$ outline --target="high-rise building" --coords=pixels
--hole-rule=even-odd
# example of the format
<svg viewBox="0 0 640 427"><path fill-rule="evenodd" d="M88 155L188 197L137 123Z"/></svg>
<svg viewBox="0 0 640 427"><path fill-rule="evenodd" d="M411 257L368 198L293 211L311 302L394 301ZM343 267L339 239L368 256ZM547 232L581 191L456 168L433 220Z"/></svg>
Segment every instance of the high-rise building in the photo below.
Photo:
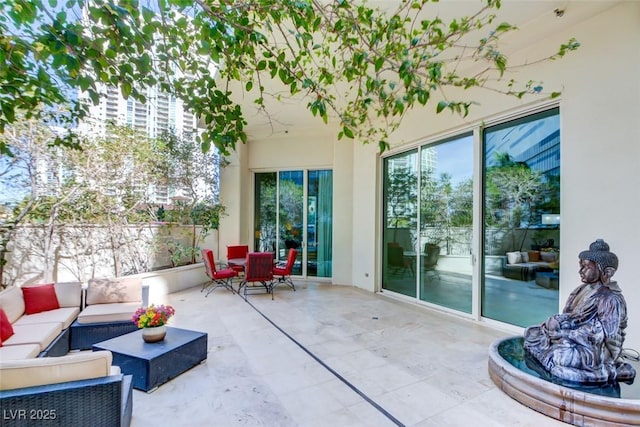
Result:
<svg viewBox="0 0 640 427"><path fill-rule="evenodd" d="M168 131L174 132L181 137L191 138L197 131L197 121L195 115L185 109L182 101L171 95L159 91L157 87L151 87L147 89L145 95L147 99L146 103L139 102L131 97L127 99L123 98L120 91L117 87L103 85L102 90L103 95L98 105L91 105L89 109L92 125L104 132L107 123L111 122L121 125L126 125L142 132L151 137L157 137ZM87 122L80 129L88 131Z"/></svg>
<svg viewBox="0 0 640 427"><path fill-rule="evenodd" d="M102 85L101 89L102 95L98 104L89 106L89 115L90 119L79 125L80 132L89 133L97 133L102 136L106 136L107 124L112 123L122 126L128 126L143 133L152 138L159 137L166 133L171 133L187 141L195 142L195 136L199 132L197 117L185 108L183 102L172 95L161 92L157 87L151 87L146 89L145 95L147 102L143 103L130 97L125 99L117 87ZM193 188L180 188L175 186L155 185L139 182L140 190L148 195L149 203L160 205L170 205L179 200L183 201L193 198ZM218 191L216 182L210 189L202 183L198 184L198 191L201 197L203 191L215 201ZM218 155L214 154L211 160L217 163Z"/></svg>

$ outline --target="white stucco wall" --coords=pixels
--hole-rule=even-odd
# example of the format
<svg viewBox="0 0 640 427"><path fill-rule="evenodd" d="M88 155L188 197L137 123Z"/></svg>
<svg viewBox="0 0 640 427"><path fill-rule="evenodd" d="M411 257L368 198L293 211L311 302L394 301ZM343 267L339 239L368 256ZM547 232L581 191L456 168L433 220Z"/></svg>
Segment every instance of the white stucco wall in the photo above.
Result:
<svg viewBox="0 0 640 427"><path fill-rule="evenodd" d="M564 220L561 229L561 240L564 247L562 254L561 301L565 301L573 285L578 284L577 267L577 254L596 238L604 238L619 257L620 265L615 277L623 290L629 309L629 326L627 330L627 347L640 349L640 288L635 264L640 260L640 168L640 22L640 2L627 2L593 19L577 35L583 45L575 56L568 57L562 71L567 80L561 106L562 160L561 207Z"/></svg>
<svg viewBox="0 0 640 427"><path fill-rule="evenodd" d="M251 217L246 212L247 200L250 200L251 187L248 178L248 161L247 157L248 147L239 143L235 152L230 153L226 158L229 164L221 169L220 176L220 202L225 208L225 214L220 218L219 237L219 244L220 252L215 254L216 259L226 259L226 245L248 244L252 242L248 239L247 222Z"/></svg>
<svg viewBox="0 0 640 427"><path fill-rule="evenodd" d="M378 171L379 163L378 147L373 145L356 145L354 151L353 175L354 179L353 201L352 205L353 213L353 241L352 254L353 258L352 285L371 291L376 291L377 276L376 259L378 219L379 219L378 192Z"/></svg>
<svg viewBox="0 0 640 427"><path fill-rule="evenodd" d="M333 227L333 245L332 284L352 285L352 274L354 261L352 251L354 235L353 228L353 177L355 172L353 166L355 146L351 141L338 141L334 143L333 184L333 214L334 218Z"/></svg>

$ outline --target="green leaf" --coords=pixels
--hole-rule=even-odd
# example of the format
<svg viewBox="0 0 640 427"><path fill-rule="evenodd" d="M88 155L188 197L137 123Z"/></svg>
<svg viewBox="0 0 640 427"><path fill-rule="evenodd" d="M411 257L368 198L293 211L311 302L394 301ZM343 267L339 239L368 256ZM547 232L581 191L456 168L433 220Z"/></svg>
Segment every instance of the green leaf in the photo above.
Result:
<svg viewBox="0 0 640 427"><path fill-rule="evenodd" d="M424 90L420 90L417 94L418 102L422 105L426 105L429 99L430 94L428 91Z"/></svg>
<svg viewBox="0 0 640 427"><path fill-rule="evenodd" d="M15 119L15 113L13 105L3 102L2 105L2 111L5 116L7 121L10 123L14 121Z"/></svg>
<svg viewBox="0 0 640 427"><path fill-rule="evenodd" d="M247 92L251 91L253 87L253 83L252 81L248 81L245 85L245 89Z"/></svg>
<svg viewBox="0 0 640 427"><path fill-rule="evenodd" d="M375 60L374 64L374 68L376 72L380 71L382 68L384 64L385 58L383 57L379 57Z"/></svg>
<svg viewBox="0 0 640 427"><path fill-rule="evenodd" d="M283 69L280 69L278 73L280 79L284 84L288 84L289 76L287 70Z"/></svg>
<svg viewBox="0 0 640 427"><path fill-rule="evenodd" d="M206 139L201 142L201 149L202 153L206 153L210 150L211 146L211 141L210 141Z"/></svg>
<svg viewBox="0 0 640 427"><path fill-rule="evenodd" d="M449 106L449 104L445 101L439 101L436 108L436 112L439 113L443 111L443 110Z"/></svg>
<svg viewBox="0 0 640 427"><path fill-rule="evenodd" d="M132 89L131 84L127 81L125 81L120 84L121 91L123 98L127 99L131 93Z"/></svg>

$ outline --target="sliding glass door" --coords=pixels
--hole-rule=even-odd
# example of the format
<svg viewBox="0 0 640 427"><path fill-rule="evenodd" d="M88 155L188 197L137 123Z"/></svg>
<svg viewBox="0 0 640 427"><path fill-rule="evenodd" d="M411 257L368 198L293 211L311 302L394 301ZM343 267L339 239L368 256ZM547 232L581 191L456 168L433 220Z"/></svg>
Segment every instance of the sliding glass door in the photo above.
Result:
<svg viewBox="0 0 640 427"><path fill-rule="evenodd" d="M472 313L472 265L473 209L473 136L469 134L421 148L420 203L420 300L468 313Z"/></svg>
<svg viewBox="0 0 640 427"><path fill-rule="evenodd" d="M273 251L278 260L286 260L290 248L298 249L297 259L292 274L305 276L332 277L332 170L320 170L308 171L296 170L255 174L254 221L254 249L260 251Z"/></svg>
<svg viewBox="0 0 640 427"><path fill-rule="evenodd" d="M383 236L382 289L419 299L423 301L467 313L472 312L472 262L471 258L473 229L473 139L471 133L457 137L384 159Z"/></svg>
<svg viewBox="0 0 640 427"><path fill-rule="evenodd" d="M523 327L539 323L558 311L560 223L560 127L559 112L557 108L523 118L486 128L484 134L484 271L482 291L482 316Z"/></svg>
<svg viewBox="0 0 640 427"><path fill-rule="evenodd" d="M276 260L286 260L289 249L294 248L298 250L297 259L293 269L293 274L298 275L302 274L303 247L304 237L304 187L303 178L304 176L302 171L283 171L278 173L278 232Z"/></svg>
<svg viewBox="0 0 640 427"><path fill-rule="evenodd" d="M277 213L278 209L277 200L277 174L273 172L271 173L260 173L255 175L254 212L254 241L253 250L263 252L276 252L277 244Z"/></svg>
<svg viewBox="0 0 640 427"><path fill-rule="evenodd" d="M558 311L560 227L560 124L558 108L549 108L520 118L485 127L480 125L459 136L419 146L384 158L382 162L383 176L382 201L381 290L392 292L463 313L524 327L539 323ZM482 265L476 265L474 255L482 246L483 250L478 258ZM474 164L474 140L480 154ZM482 182L474 182L473 176L478 176Z"/></svg>
<svg viewBox="0 0 640 427"><path fill-rule="evenodd" d="M332 240L333 183L331 170L308 171L307 212L307 276L332 277Z"/></svg>
<svg viewBox="0 0 640 427"><path fill-rule="evenodd" d="M384 160L383 217L383 236L382 289L391 291L415 298L417 291L416 273L418 246L417 236L418 212L418 150L413 150Z"/></svg>

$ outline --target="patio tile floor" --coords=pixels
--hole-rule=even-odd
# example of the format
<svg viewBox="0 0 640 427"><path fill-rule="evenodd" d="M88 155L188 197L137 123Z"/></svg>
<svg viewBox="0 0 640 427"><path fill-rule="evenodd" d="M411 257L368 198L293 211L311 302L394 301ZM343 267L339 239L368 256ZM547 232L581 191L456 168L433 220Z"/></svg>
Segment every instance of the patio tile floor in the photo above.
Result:
<svg viewBox="0 0 640 427"><path fill-rule="evenodd" d="M374 426L524 426L541 427L566 425L527 408L505 395L494 386L487 373L487 353L490 342L509 333L354 288L297 281L296 292L278 287L273 302L267 294L250 295L249 303L223 289L218 289L205 298L198 287L169 295L169 301L177 310L171 326L208 332L208 360L149 393L134 390L133 427L168 422L172 426ZM260 314L257 310L315 355L321 363L296 344ZM361 395L343 382L322 363L358 389Z"/></svg>

